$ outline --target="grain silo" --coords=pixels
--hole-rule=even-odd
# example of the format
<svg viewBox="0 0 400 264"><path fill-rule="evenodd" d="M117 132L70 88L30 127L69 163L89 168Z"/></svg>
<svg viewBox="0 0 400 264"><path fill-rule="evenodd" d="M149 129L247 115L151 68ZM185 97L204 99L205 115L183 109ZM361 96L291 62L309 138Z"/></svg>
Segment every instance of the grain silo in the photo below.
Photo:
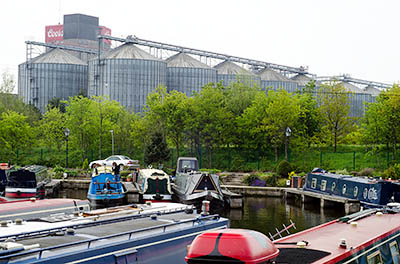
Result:
<svg viewBox="0 0 400 264"><path fill-rule="evenodd" d="M239 81L246 84L247 85L255 85L253 84L260 85L261 78L260 77L252 73L232 62L228 61L225 61L213 67L217 70L217 82L218 82L222 81L223 85L227 86L234 82Z"/></svg>
<svg viewBox="0 0 400 264"><path fill-rule="evenodd" d="M261 71L258 75L261 79L261 88L266 90L268 89L272 89L276 91L280 89L283 89L289 92L295 92L297 89L297 83L294 81L269 68L265 68L265 69Z"/></svg>
<svg viewBox="0 0 400 264"><path fill-rule="evenodd" d="M289 79L291 79L291 80L296 82L298 87L305 87L307 83L309 83L312 79L306 75L304 74L298 74L296 75Z"/></svg>
<svg viewBox="0 0 400 264"><path fill-rule="evenodd" d="M350 112L350 116L355 117L363 117L365 113L366 103L370 102L374 102L372 96L356 86L350 83L346 82L341 82L341 83L346 90L347 91L351 93L350 98L350 105L351 103Z"/></svg>
<svg viewBox="0 0 400 264"><path fill-rule="evenodd" d="M203 86L209 83L215 83L217 79L216 78L216 70L204 64L188 55L184 53L177 53L166 60L167 64L167 83L168 91L174 90L179 91L186 94L188 97L192 96L195 92L199 92Z"/></svg>
<svg viewBox="0 0 400 264"><path fill-rule="evenodd" d="M371 94L371 96L375 97L379 95L380 94L382 90L379 89L371 85L368 85L364 90L365 93Z"/></svg>
<svg viewBox="0 0 400 264"><path fill-rule="evenodd" d="M104 96L116 101L131 111L137 112L141 112L146 103L147 96L152 92L160 85L166 85L166 62L160 60L132 44L133 43L126 43L112 50L104 55L100 60L100 66L97 59L94 59L89 62L89 96Z"/></svg>
<svg viewBox="0 0 400 264"><path fill-rule="evenodd" d="M33 104L44 114L49 100L56 98L66 100L71 96L75 96L81 93L86 94L88 85L88 65L74 56L60 49L53 49L29 61L19 65L18 80L18 92L25 102Z"/></svg>

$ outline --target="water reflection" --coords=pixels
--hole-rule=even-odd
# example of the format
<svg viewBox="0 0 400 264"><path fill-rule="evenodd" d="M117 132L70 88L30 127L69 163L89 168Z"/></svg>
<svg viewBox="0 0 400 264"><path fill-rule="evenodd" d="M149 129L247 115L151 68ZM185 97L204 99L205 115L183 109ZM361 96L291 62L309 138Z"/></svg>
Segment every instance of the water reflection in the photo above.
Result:
<svg viewBox="0 0 400 264"><path fill-rule="evenodd" d="M339 209L328 209L321 210L318 204L309 204L305 205L284 200L280 198L269 198L247 197L244 200L244 205L243 210L230 210L223 213L223 215L229 218L232 228L243 228L256 230L265 234L272 233L276 233L275 228L282 229L282 224L289 225L291 219L295 224L297 229L295 230L291 229L291 233L300 231L335 219L344 215L344 211Z"/></svg>

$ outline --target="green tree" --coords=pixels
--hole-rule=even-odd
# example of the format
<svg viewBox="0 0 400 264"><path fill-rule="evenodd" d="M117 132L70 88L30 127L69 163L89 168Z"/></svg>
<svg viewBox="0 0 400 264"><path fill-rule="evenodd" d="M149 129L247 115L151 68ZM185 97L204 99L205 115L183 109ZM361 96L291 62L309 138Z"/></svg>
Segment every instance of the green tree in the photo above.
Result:
<svg viewBox="0 0 400 264"><path fill-rule="evenodd" d="M191 107L189 119L187 123L187 128L192 131L192 135L199 135L199 142L207 147L209 155L209 167L212 168L212 157L214 148L226 143L224 131L228 128L231 121L227 112L225 103L223 90L224 88L221 83L214 86L214 84L209 84L204 86L200 93L195 95L191 101L190 106Z"/></svg>
<svg viewBox="0 0 400 264"><path fill-rule="evenodd" d="M350 99L351 93L347 92L343 85L340 83L335 81L328 84L322 84L320 90L319 94L320 106L320 111L323 123L323 128L327 137L329 142L334 146L334 152L336 152L338 143L342 139L348 134L354 130L355 120L349 116L350 108Z"/></svg>
<svg viewBox="0 0 400 264"><path fill-rule="evenodd" d="M65 118L58 108L51 108L44 114L43 118L40 122L40 132L44 141L46 145L50 148L55 145L59 151L65 140Z"/></svg>
<svg viewBox="0 0 400 264"><path fill-rule="evenodd" d="M276 163L278 160L278 146L283 143L285 147L285 159L288 160L289 137L286 134L286 129L289 128L293 131L291 136L295 136L295 125L299 117L300 113L300 105L298 102L298 98L285 90L282 89L276 92L274 91L269 91L268 96L269 104L265 110L266 114L263 122L266 126L266 130L270 137L272 143L274 147L275 159Z"/></svg>
<svg viewBox="0 0 400 264"><path fill-rule="evenodd" d="M2 113L0 117L0 141L3 146L3 148L7 150L9 154L14 155L17 149L21 149L28 146L32 143L32 131L30 125L26 121L27 117L19 113L12 111L8 111Z"/></svg>
<svg viewBox="0 0 400 264"><path fill-rule="evenodd" d="M152 164L161 164L165 161L169 160L170 156L170 152L164 135L159 131L158 132L157 130L152 133L149 144L145 146L144 158L145 164L149 165Z"/></svg>

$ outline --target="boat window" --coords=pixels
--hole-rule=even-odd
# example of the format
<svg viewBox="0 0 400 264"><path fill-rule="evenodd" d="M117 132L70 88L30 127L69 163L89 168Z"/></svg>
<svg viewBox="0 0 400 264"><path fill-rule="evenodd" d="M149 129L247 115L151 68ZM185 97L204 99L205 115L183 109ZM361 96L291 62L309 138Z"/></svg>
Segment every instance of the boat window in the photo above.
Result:
<svg viewBox="0 0 400 264"><path fill-rule="evenodd" d="M321 191L325 191L326 190L326 186L327 182L326 180L322 180L321 183Z"/></svg>
<svg viewBox="0 0 400 264"><path fill-rule="evenodd" d="M317 184L317 179L315 178L312 179L311 188L315 189Z"/></svg>
<svg viewBox="0 0 400 264"><path fill-rule="evenodd" d="M393 264L400 264L400 258L398 245L396 241L393 241L393 242L389 244L390 250L392 256L393 262Z"/></svg>
<svg viewBox="0 0 400 264"><path fill-rule="evenodd" d="M354 189L353 193L355 198L356 196L357 198L358 192L358 186L355 186Z"/></svg>
<svg viewBox="0 0 400 264"><path fill-rule="evenodd" d="M331 187L331 191L334 192L336 187L336 182L333 182Z"/></svg>
<svg viewBox="0 0 400 264"><path fill-rule="evenodd" d="M342 188L342 194L344 195L346 193L347 187L345 183Z"/></svg>
<svg viewBox="0 0 400 264"><path fill-rule="evenodd" d="M363 193L363 197L366 201L368 193L368 189L366 188L365 187Z"/></svg>
<svg viewBox="0 0 400 264"><path fill-rule="evenodd" d="M376 251L371 254L367 256L367 263L370 264L383 264L382 258L379 250Z"/></svg>

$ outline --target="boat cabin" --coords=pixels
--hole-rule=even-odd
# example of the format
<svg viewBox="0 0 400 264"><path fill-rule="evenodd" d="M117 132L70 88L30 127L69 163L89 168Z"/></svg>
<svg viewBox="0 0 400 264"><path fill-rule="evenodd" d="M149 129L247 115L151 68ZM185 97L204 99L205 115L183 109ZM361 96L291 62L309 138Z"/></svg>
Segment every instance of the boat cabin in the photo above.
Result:
<svg viewBox="0 0 400 264"><path fill-rule="evenodd" d="M179 173L183 173L191 171L199 171L199 167L197 158L191 157L179 157L177 163L177 174Z"/></svg>
<svg viewBox="0 0 400 264"><path fill-rule="evenodd" d="M137 182L138 183L143 200L171 200L172 193L171 186L170 178L168 174L161 170L157 169L143 169L139 171Z"/></svg>
<svg viewBox="0 0 400 264"><path fill-rule="evenodd" d="M303 190L338 196L359 200L365 205L386 205L387 203L395 201L400 202L400 184L394 184L389 181L346 175L342 175L325 172L316 172L307 174L305 184Z"/></svg>

